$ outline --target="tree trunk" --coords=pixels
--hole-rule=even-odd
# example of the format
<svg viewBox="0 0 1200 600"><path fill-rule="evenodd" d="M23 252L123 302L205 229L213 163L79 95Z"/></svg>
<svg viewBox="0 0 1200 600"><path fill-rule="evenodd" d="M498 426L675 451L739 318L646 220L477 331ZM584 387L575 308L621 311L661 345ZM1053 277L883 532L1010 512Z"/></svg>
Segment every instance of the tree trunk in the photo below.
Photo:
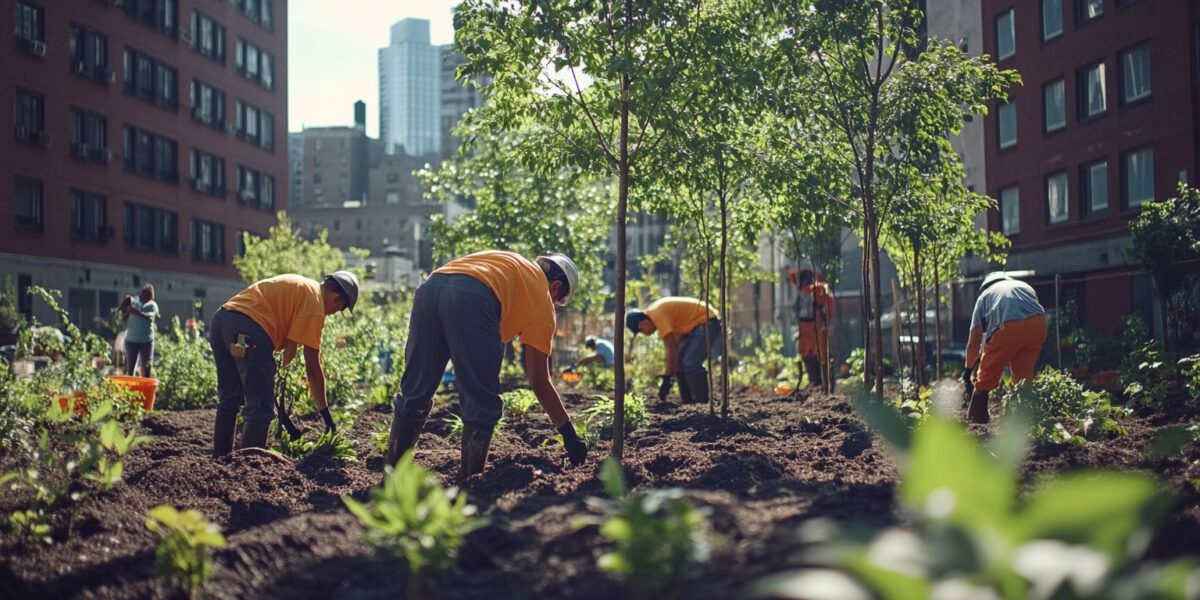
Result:
<svg viewBox="0 0 1200 600"><path fill-rule="evenodd" d="M915 276L914 280L916 293L917 315L917 349L915 362L917 363L917 375L916 380L920 386L928 383L925 375L924 368L926 363L925 350L926 336L925 296L921 266L920 254L915 247L914 250Z"/></svg>
<svg viewBox="0 0 1200 600"><path fill-rule="evenodd" d="M878 229L875 220L873 201L871 201L871 207L868 213L871 239L870 243L871 249L870 261L872 285L872 322L875 333L873 345L877 359L875 365L875 392L881 399L883 395L884 367L883 358L882 325L881 321L882 311L880 260L878 241Z"/></svg>
<svg viewBox="0 0 1200 600"><path fill-rule="evenodd" d="M941 322L940 299L940 282L938 264L940 256L935 252L933 263L933 287L935 311L935 379L940 382L942 375L942 353L943 349L942 342Z"/></svg>
<svg viewBox="0 0 1200 600"><path fill-rule="evenodd" d="M761 329L762 325L761 320L762 281L755 281L753 289L753 302L754 306L753 310L755 346L760 348L763 344Z"/></svg>
<svg viewBox="0 0 1200 600"><path fill-rule="evenodd" d="M721 226L719 274L719 282L721 294L720 318L722 322L721 334L724 350L721 356L721 367L722 371L721 380L721 418L728 418L729 414L728 381L728 333L729 329L728 308L729 281L727 264L728 246L728 199L726 185L726 173L722 154L718 151L717 158Z"/></svg>
<svg viewBox="0 0 1200 600"><path fill-rule="evenodd" d="M619 463L622 457L624 444L625 388L624 365L624 317L626 302L626 229L629 180L629 99L630 79L628 74L623 74L620 83L620 129L618 169L619 191L616 220L616 249L614 283L615 290L614 309L614 346L615 350L614 373L614 401L615 409L611 455ZM633 9L631 0L625 0L625 27L631 30ZM628 55L628 37L623 51Z"/></svg>
<svg viewBox="0 0 1200 600"><path fill-rule="evenodd" d="M872 359L874 355L874 351L872 347L870 331L871 321L870 305L871 295L869 256L869 237L866 219L864 216L861 244L862 248L860 300L862 346L864 353L863 373L864 383L864 388L869 390L874 372Z"/></svg>

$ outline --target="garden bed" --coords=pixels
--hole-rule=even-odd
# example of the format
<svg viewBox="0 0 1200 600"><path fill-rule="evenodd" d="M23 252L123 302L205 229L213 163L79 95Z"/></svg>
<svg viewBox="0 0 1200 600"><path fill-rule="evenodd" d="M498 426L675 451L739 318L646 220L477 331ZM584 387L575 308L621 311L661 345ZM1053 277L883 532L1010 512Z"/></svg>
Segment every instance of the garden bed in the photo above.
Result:
<svg viewBox="0 0 1200 600"><path fill-rule="evenodd" d="M360 459L344 464L327 458L285 463L265 455L238 453L219 461L210 459L213 410L156 413L145 421L142 429L158 439L135 450L126 460L125 481L113 489L55 509L56 543L48 546L26 546L9 535L0 538L0 597L70 597L115 598L170 597L177 593L154 576L154 535L144 528L145 510L162 503L197 509L224 528L230 546L214 554L217 569L201 595L214 598L284 597L393 598L404 595L406 569L398 559L376 554L361 542L362 527L340 501L343 494L365 499L368 488L379 482L382 456L370 438L377 425L391 418L388 407L372 407L361 414L352 431ZM625 467L631 486L684 487L691 499L712 509L710 521L722 540L715 557L692 578L680 597L733 598L759 578L797 565L797 527L808 518L829 517L881 525L897 520L892 501L898 473L883 446L868 433L841 397L739 393L732 402L737 418L726 422L708 415L706 407L651 404L652 424L629 435ZM575 519L586 512L585 499L604 493L594 475L607 442L580 468L565 467L561 447L541 444L552 431L544 416L535 413L527 422L509 422L494 442L487 472L467 485L470 498L492 522L472 535L461 557L459 573L446 577L436 590L444 598L620 598L621 587L595 566L605 545L594 528L577 529ZM1146 470L1164 478L1182 497L1155 542L1155 554L1172 556L1200 550L1200 499L1186 480L1200 475L1187 469L1200 455L1195 443L1174 459L1151 461L1141 451L1158 424L1141 418L1124 421L1128 435L1108 442L1039 450L1026 466L1029 476L1088 466ZM440 400L420 442L418 461L451 481L458 468L458 445L449 438L448 403ZM6 488L0 491L0 510L11 511L26 501L26 493ZM567 401L576 415L583 400L572 395ZM0 472L14 466L9 456L0 462Z"/></svg>

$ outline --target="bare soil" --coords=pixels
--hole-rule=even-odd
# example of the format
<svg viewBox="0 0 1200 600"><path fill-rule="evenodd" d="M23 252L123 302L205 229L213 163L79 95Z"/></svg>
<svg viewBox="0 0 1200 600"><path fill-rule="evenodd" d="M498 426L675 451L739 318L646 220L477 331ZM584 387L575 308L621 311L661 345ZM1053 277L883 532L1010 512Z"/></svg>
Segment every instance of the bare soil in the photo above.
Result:
<svg viewBox="0 0 1200 600"><path fill-rule="evenodd" d="M380 477L382 456L369 437L378 424L390 420L390 408L376 406L364 412L352 430L360 460L346 464L320 459L286 463L259 454L237 453L221 460L210 459L213 410L156 413L144 421L144 431L158 438L127 458L124 484L55 510L56 543L31 547L8 534L0 535L0 598L170 598L179 594L154 577L154 537L144 526L145 510L162 503L197 509L224 528L230 546L214 554L217 570L200 595L213 598L403 598L406 569L401 560L376 553L361 542L363 527L345 510L341 496L363 498ZM650 406L652 424L629 435L625 464L631 486L682 487L693 501L711 508L711 524L723 540L713 560L690 578L680 598L737 598L757 579L798 565L797 527L808 518L827 517L885 525L901 518L892 504L898 473L888 452L871 436L841 397L796 392L788 396L739 393L732 399L735 415L728 421L709 415L707 407L663 403ZM434 590L438 598L622 598L622 588L595 565L606 545L593 527L579 529L573 521L588 510L584 499L604 493L594 475L609 445L604 441L583 467L566 466L560 447L541 443L555 432L541 414L510 424L495 438L487 472L466 484L470 499L492 521L470 537L456 573L444 578ZM1200 476L1193 464L1200 455L1194 443L1180 456L1165 460L1148 460L1141 450L1160 424L1144 418L1125 422L1129 435L1109 442L1037 451L1026 466L1028 478L1079 467L1107 467L1156 473L1181 499L1155 540L1154 554L1169 556L1200 550L1200 497L1186 480ZM443 420L456 405L440 400L419 443L418 461L451 482L458 469L459 450ZM0 510L10 511L28 502L27 492L0 489ZM582 396L568 396L574 413L581 407ZM0 470L13 467L11 458L0 458Z"/></svg>

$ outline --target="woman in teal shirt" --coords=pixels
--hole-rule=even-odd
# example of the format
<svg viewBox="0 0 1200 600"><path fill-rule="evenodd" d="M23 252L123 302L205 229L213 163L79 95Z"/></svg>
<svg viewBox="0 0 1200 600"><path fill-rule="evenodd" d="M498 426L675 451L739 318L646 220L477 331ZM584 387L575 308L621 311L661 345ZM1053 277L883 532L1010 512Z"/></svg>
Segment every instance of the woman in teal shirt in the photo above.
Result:
<svg viewBox="0 0 1200 600"><path fill-rule="evenodd" d="M142 377L151 377L151 367L155 329L155 322L159 314L158 306L154 300L154 287L147 282L143 287L137 299L131 299L126 310L127 325L125 341L126 357L125 375L133 375L140 358Z"/></svg>

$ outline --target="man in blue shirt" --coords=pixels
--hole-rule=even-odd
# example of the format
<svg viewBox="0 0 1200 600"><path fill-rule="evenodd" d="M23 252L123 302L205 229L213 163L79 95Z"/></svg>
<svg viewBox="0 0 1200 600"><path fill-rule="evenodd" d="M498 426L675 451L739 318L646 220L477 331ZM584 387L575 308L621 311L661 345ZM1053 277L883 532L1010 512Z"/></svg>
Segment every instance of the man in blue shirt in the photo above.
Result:
<svg viewBox="0 0 1200 600"><path fill-rule="evenodd" d="M153 359L153 346L156 322L160 311L154 299L154 287L148 283L143 286L137 299L131 299L126 310L127 325L125 340L126 358L125 375L134 375L136 364L141 363L141 372L143 377L151 378L151 363Z"/></svg>
<svg viewBox="0 0 1200 600"><path fill-rule="evenodd" d="M585 366L591 364L602 363L605 368L612 368L614 364L615 356L613 345L610 341L597 338L593 336L588 336L585 340L585 347L594 352L592 356L585 357L579 360L575 363L575 367Z"/></svg>
<svg viewBox="0 0 1200 600"><path fill-rule="evenodd" d="M1032 287L1001 272L993 272L985 277L973 311L967 349L966 366L968 371L978 365L974 379L974 390L967 413L971 421L977 423L989 423L988 403L990 391L996 388L1006 367L1010 370L1014 383L1035 379L1036 364L1047 336L1047 322L1044 309Z"/></svg>

